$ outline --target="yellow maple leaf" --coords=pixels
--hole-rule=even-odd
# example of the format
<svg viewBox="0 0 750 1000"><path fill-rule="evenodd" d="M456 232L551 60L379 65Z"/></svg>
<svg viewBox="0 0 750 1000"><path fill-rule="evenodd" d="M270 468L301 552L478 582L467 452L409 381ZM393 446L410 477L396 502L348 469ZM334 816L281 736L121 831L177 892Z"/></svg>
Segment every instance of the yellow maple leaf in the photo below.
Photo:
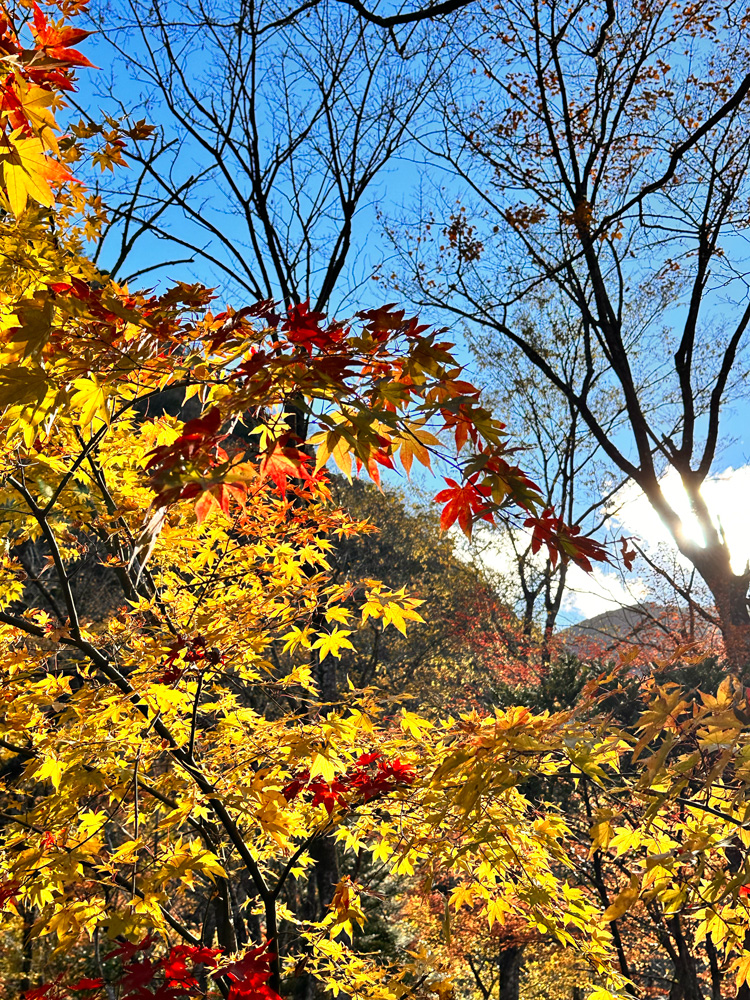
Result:
<svg viewBox="0 0 750 1000"><path fill-rule="evenodd" d="M433 724L428 720L406 710L402 709L402 717L400 723L402 730L407 731L418 740L421 739L423 732L433 728Z"/></svg>
<svg viewBox="0 0 750 1000"><path fill-rule="evenodd" d="M35 777L41 782L48 777L56 791L59 789L62 774L62 770L58 761L53 757L47 757L35 773Z"/></svg>
<svg viewBox="0 0 750 1000"><path fill-rule="evenodd" d="M337 629L330 633L321 635L319 639L312 645L312 648L319 650L320 660L324 660L329 653L335 657L340 659L342 649L356 649L347 637L352 634L352 630Z"/></svg>
<svg viewBox="0 0 750 1000"><path fill-rule="evenodd" d="M608 922L614 921L620 917L635 904L639 897L640 891L640 880L636 874L631 877L630 885L619 893L605 911L604 916L604 920Z"/></svg>
<svg viewBox="0 0 750 1000"><path fill-rule="evenodd" d="M81 408L81 423L86 426L96 417L100 417L105 423L109 422L106 393L94 377L76 379L73 384L76 391L71 400L71 405Z"/></svg>
<svg viewBox="0 0 750 1000"><path fill-rule="evenodd" d="M737 964L736 969L737 969L735 981L738 988L750 980L750 952L743 951L742 956Z"/></svg>
<svg viewBox="0 0 750 1000"><path fill-rule="evenodd" d="M39 138L45 148L51 149L57 156L59 153L57 139L54 132L59 130L50 106L55 102L55 96L53 91L26 82L16 69L13 84L13 89L31 128Z"/></svg>
<svg viewBox="0 0 750 1000"><path fill-rule="evenodd" d="M20 130L16 130L7 137L5 143L0 149L0 165L2 169L3 182L11 210L17 219L24 213L29 197L48 208L54 206L54 197L48 181L52 164L45 155L42 143L37 137L24 137Z"/></svg>
<svg viewBox="0 0 750 1000"><path fill-rule="evenodd" d="M336 771L335 767L331 760L318 752L312 762L310 769L310 775L311 779L319 777L329 784L334 780Z"/></svg>

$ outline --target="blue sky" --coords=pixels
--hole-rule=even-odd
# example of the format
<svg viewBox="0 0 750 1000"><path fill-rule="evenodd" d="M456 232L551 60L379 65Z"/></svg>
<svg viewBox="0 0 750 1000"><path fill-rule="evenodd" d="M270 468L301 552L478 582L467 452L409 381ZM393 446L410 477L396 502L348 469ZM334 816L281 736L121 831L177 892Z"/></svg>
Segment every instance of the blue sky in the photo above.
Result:
<svg viewBox="0 0 750 1000"><path fill-rule="evenodd" d="M391 249L378 223L377 208L387 216L404 212L418 195L426 164L416 145L404 156L395 158L373 182L356 217L354 251L340 287L344 291L333 298L339 315L354 312L356 308L393 300L395 296L370 278L379 264L387 273ZM745 498L749 482L746 471L750 457L750 441L747 430L750 420L750 408L743 398L727 407L724 423L723 443L710 490L723 524L731 526L732 541L740 557L750 552L750 538L743 533ZM86 52L101 70L81 72L81 96L94 115L99 109L114 110L112 102L104 97L108 80L117 78L116 95L135 115L166 126L169 138L182 138L156 106L143 107L137 82L124 78L105 40L95 37L86 43ZM569 621L603 610L612 599L608 592L632 604L632 595L640 592L637 573L631 582L630 595L616 574L603 570L596 578L577 580L579 595L572 591L564 612ZM248 296L221 271L207 265L180 264L152 271L139 280L151 285L179 279L198 280L216 286L220 301L240 304ZM620 519L624 532L637 534L653 547L669 544L665 531L637 495L631 495ZM143 270L174 256L164 242L148 236L140 242L127 269ZM212 198L211 190L206 191L206 210L228 235L243 232ZM184 221L177 211L165 216L165 227L185 239L193 238L196 230ZM178 168L191 173L201 169L200 153L188 144L182 153ZM112 258L112 242L104 250L100 263L106 268ZM722 306L719 299L713 307L720 317ZM471 369L472 365L468 351L464 356Z"/></svg>

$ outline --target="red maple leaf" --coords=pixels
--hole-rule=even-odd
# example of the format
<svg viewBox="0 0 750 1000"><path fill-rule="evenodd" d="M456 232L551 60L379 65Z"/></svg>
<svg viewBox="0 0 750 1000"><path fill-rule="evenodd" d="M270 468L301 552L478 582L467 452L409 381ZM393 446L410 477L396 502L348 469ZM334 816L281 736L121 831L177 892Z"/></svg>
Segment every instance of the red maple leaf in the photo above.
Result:
<svg viewBox="0 0 750 1000"><path fill-rule="evenodd" d="M92 301L95 297L93 291L87 283L73 276L69 281L61 282L54 282L50 283L49 288L57 295L69 295L84 301Z"/></svg>
<svg viewBox="0 0 750 1000"><path fill-rule="evenodd" d="M609 557L604 547L597 540L586 537L566 539L564 530L562 534L566 552L575 564L579 566L589 573L593 571L592 561L598 561L609 562Z"/></svg>
<svg viewBox="0 0 750 1000"><path fill-rule="evenodd" d="M123 968L122 985L128 990L132 989L136 990L146 985L151 983L157 972L159 967L159 963L154 963L148 958L145 957L137 961L132 961Z"/></svg>
<svg viewBox="0 0 750 1000"><path fill-rule="evenodd" d="M24 992L22 995L23 1000L61 1000L65 997L64 988L61 984L62 974L60 974L54 982L40 985Z"/></svg>
<svg viewBox="0 0 750 1000"><path fill-rule="evenodd" d="M309 770L305 770L285 786L283 790L283 794L288 802L292 801L308 783L310 775Z"/></svg>
<svg viewBox="0 0 750 1000"><path fill-rule="evenodd" d="M211 341L210 350L214 351L224 343L229 336L242 326L245 319L258 318L263 319L268 327L277 327L281 317L274 312L275 303L271 300L263 300L231 313L225 312L220 313L215 316L215 322L223 321L221 326L215 332Z"/></svg>
<svg viewBox="0 0 750 1000"><path fill-rule="evenodd" d="M541 549L542 545L546 545L548 549L551 563L553 567L557 564L559 549L555 542L556 537L559 533L562 526L562 518L555 516L553 509L545 509L540 517L529 517L524 522L524 526L532 529L532 553L536 554Z"/></svg>
<svg viewBox="0 0 750 1000"><path fill-rule="evenodd" d="M324 328L320 325L325 321L325 314L310 311L309 301L289 307L287 317L282 324L282 330L291 343L304 347L309 351L312 345L322 349L333 345L341 340L344 334L344 327L340 324L332 324Z"/></svg>
<svg viewBox="0 0 750 1000"><path fill-rule="evenodd" d="M15 905L16 903L15 895L21 886L21 883L17 881L7 881L0 884L0 910L4 907L5 903L9 901Z"/></svg>
<svg viewBox="0 0 750 1000"><path fill-rule="evenodd" d="M390 761L378 759L376 772L374 774L363 769L382 755L378 754L369 754L359 758L354 772L347 775L349 782L362 796L366 803L396 789L400 785L412 783L415 777L414 769L397 759Z"/></svg>
<svg viewBox="0 0 750 1000"><path fill-rule="evenodd" d="M637 554L636 549L630 548L628 543L634 539L627 537L622 537L620 540L621 554L623 562L627 571L631 571Z"/></svg>
<svg viewBox="0 0 750 1000"><path fill-rule="evenodd" d="M127 941L120 942L117 947L103 957L110 959L118 957L127 962L131 960L135 954L148 949L154 941L153 935L148 935L137 944Z"/></svg>
<svg viewBox="0 0 750 1000"><path fill-rule="evenodd" d="M445 531L458 521L460 527L467 537L471 537L473 521L477 518L493 522L492 513L487 504L487 498L491 496L491 487L476 483L479 475L475 474L462 486L452 479L445 478L448 488L441 491L434 498L436 502L445 503L440 522L441 529Z"/></svg>
<svg viewBox="0 0 750 1000"><path fill-rule="evenodd" d="M267 981L270 977L270 965L273 955L267 951L271 942L267 942L262 945L249 950L241 959L221 968L217 974L227 976L232 983L229 995L229 1000L279 1000L278 994L267 985Z"/></svg>
<svg viewBox="0 0 750 1000"><path fill-rule="evenodd" d="M382 762L378 764L379 774L383 779L388 779L399 784L411 784L414 780L416 775L414 769L397 758L392 761Z"/></svg>
<svg viewBox="0 0 750 1000"><path fill-rule="evenodd" d="M215 967L217 963L217 956L221 954L221 949L216 949L186 945L177 945L172 948L170 952L170 956L188 956L194 964L198 964L209 965Z"/></svg>
<svg viewBox="0 0 750 1000"><path fill-rule="evenodd" d="M214 407L203 416L186 422L183 427L183 431L171 445L157 447L148 454L152 456L146 466L156 476L180 462L194 459L208 448L213 448L224 436L218 436L223 421L218 407Z"/></svg>
<svg viewBox="0 0 750 1000"><path fill-rule="evenodd" d="M218 408L214 407L199 418L185 422L181 435L170 445L158 446L150 452L146 468L149 473L152 486L158 494L156 504L161 507L178 499L190 499L205 492L205 483L189 482L183 486L179 478L184 476L188 466L200 470L203 476L208 469L214 469L221 463L228 463L228 455L218 444L228 435L220 433L223 418ZM208 510L203 510L204 517Z"/></svg>
<svg viewBox="0 0 750 1000"><path fill-rule="evenodd" d="M337 804L345 804L346 800L343 794L346 789L346 785L339 781L328 783L321 780L315 780L309 784L309 790L313 792L312 805L323 804L329 816L333 813Z"/></svg>
<svg viewBox="0 0 750 1000"><path fill-rule="evenodd" d="M370 310L361 311L356 314L358 319L364 321L367 329L376 342L382 343L389 339L391 333L400 331L404 325L404 309L398 310L393 302Z"/></svg>
<svg viewBox="0 0 750 1000"><path fill-rule="evenodd" d="M239 366L230 374L229 378L251 378L260 371L264 370L273 356L265 351L255 348L251 348L249 357L243 364ZM265 384L270 385L270 379Z"/></svg>
<svg viewBox="0 0 750 1000"><path fill-rule="evenodd" d="M193 970L192 963L188 963L187 956L176 954L173 948L163 966L166 979L170 985L178 984L182 984L186 986L197 986L197 981L193 975Z"/></svg>
<svg viewBox="0 0 750 1000"><path fill-rule="evenodd" d="M293 447L285 447L277 443L271 452L262 459L260 466L260 473L262 478L271 478L281 493L285 493L287 486L287 482L289 478L308 480L312 477L305 466L311 462L310 456Z"/></svg>
<svg viewBox="0 0 750 1000"><path fill-rule="evenodd" d="M10 75L4 82L0 91L0 110L5 111L12 128L21 129L28 135L33 134L23 105L16 92L14 78Z"/></svg>
<svg viewBox="0 0 750 1000"><path fill-rule="evenodd" d="M371 452L367 461L367 467L370 477L379 489L380 487L380 474L378 466L381 465L389 469L395 469L391 457L383 447L381 448ZM360 466L358 460L358 472ZM386 446L389 443L385 442Z"/></svg>
<svg viewBox="0 0 750 1000"><path fill-rule="evenodd" d="M48 58L64 64L93 67L92 63L79 52L68 47L77 44L89 36L91 32L66 25L58 25L49 22L38 6L34 3L34 25L33 30L37 46Z"/></svg>
<svg viewBox="0 0 750 1000"><path fill-rule="evenodd" d="M531 516L524 521L524 526L532 529L532 553L538 552L544 544L547 547L551 564L555 566L561 553L564 560L570 559L587 572L592 572L592 561L608 561L608 555L603 546L595 540L587 537L577 537L581 530L580 525L566 525L561 517L557 516L552 509L548 507L540 517Z"/></svg>
<svg viewBox="0 0 750 1000"><path fill-rule="evenodd" d="M177 945L172 947L168 955L163 961L162 965L166 981L171 985L182 984L186 986L196 986L197 982L194 977L194 965L204 965L217 966L216 957L221 953L219 949L204 948L187 945Z"/></svg>
<svg viewBox="0 0 750 1000"><path fill-rule="evenodd" d="M201 524L208 514L215 508L219 508L224 514L228 514L231 496L241 502L246 498L247 490L245 484L224 482L215 485L201 495L195 506L195 511L198 524Z"/></svg>

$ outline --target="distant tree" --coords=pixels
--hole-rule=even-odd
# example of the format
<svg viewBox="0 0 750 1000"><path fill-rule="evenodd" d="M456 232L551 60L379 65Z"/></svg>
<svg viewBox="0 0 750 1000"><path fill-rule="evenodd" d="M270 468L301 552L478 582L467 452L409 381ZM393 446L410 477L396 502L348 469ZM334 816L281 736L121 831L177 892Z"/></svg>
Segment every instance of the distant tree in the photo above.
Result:
<svg viewBox="0 0 750 1000"><path fill-rule="evenodd" d="M114 66L131 81L126 98L117 82L103 95L113 109L134 115L133 90L140 93L141 107L156 131L129 148L130 171L97 182L110 214L95 259L118 279L179 268L204 279L209 272L223 289L288 306L309 300L312 310L339 309L347 294L370 276L368 213L377 187L410 146L415 116L433 85L436 53L428 28L412 29L401 39L411 59L396 52L388 34L369 26L350 5L331 0L307 5L299 16L290 16L287 4L251 0L177 3L172 0L118 0L96 7Z"/></svg>
<svg viewBox="0 0 750 1000"><path fill-rule="evenodd" d="M750 18L746 3L674 4L666 0L614 3L509 0L484 13L484 34L471 37L441 98L442 130L430 145L453 179L444 189L445 210L436 208L412 228L412 240L401 239L405 279L415 300L472 322L488 336L512 343L568 402L613 466L639 485L711 592L731 666L744 673L750 664L749 571L733 572L727 545L700 491L720 451L722 410L739 385L750 314L746 293L747 270L742 248L750 186L749 74ZM578 316L583 366L572 373L561 368L545 331L530 337L522 317L539 292L561 297ZM701 545L691 539L659 483L664 470L677 471L706 541ZM608 385L626 419L612 435L597 400L597 388Z"/></svg>
<svg viewBox="0 0 750 1000"><path fill-rule="evenodd" d="M372 579L382 580L394 593L402 589L421 601L419 611L426 623L405 633L383 627L382 621L374 620L353 639L356 650L342 652L338 674L349 676L357 686L373 685L406 699L424 711L454 713L506 703L508 690L540 674L540 634L528 635L521 621L496 590L497 581L479 566L456 556L454 535L440 533L438 517L431 509L410 504L405 496L387 487L383 492L365 481L355 480L350 484L338 476L333 487L334 496L356 523L365 521L377 530L337 540L330 559L336 579L349 583L354 595L366 588Z"/></svg>
<svg viewBox="0 0 750 1000"><path fill-rule="evenodd" d="M616 496L626 478L609 463L600 445L570 401L547 382L546 378L518 347L507 341L498 340L489 345L481 334L470 334L470 341L488 400L502 407L511 432L523 450L525 464L544 496L548 507L565 511L566 520L587 537L599 535L616 509ZM554 634L568 582L569 563L550 559L534 545L526 532L486 529L481 534L491 552L495 544L515 569L515 587L520 588L518 607L528 636L537 625L541 630L542 659L548 663L553 654ZM523 320L526 337L538 344L544 344L545 356L572 381L582 373L586 363L576 313L565 304L540 296L527 306ZM624 413L603 379L599 385L592 385L603 424L611 436L615 435Z"/></svg>

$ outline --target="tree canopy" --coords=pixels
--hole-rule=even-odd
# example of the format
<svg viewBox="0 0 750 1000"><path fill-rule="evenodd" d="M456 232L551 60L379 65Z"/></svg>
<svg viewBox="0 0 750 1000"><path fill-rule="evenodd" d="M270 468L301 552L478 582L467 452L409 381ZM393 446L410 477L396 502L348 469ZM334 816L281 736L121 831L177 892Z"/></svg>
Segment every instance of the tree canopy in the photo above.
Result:
<svg viewBox="0 0 750 1000"><path fill-rule="evenodd" d="M212 291L196 283L140 291L99 272L84 250L105 224L106 208L77 176L78 162L120 163L148 125L81 121L61 136L56 117L75 91L87 31L75 26L81 4L61 1L14 7L0 23L0 49L8 70L2 84L0 350L0 883L3 989L26 1000L227 998L249 1000L346 995L364 1000L446 999L472 981L481 995L515 989L524 948L542 966L552 953L594 1000L647 991L655 946L686 1000L698 1000L706 977L717 998L727 982L747 990L750 954L746 947L750 869L748 825L750 708L747 688L731 673L700 687L679 671L634 678L626 658L591 678L569 677L570 695L533 710L495 698L451 705L450 686L479 682L502 652L502 666L529 669L528 651L505 640L506 608L439 537L428 553L431 519L392 511L382 552L366 545L373 532L364 490L331 481L331 471L366 474L379 487L382 470L441 469L435 520L444 532L502 519L528 531L533 549L588 569L608 553L557 510L516 462L515 443L464 371L447 331L428 328L394 304L363 308L346 320L331 319L305 301L252 301L217 310ZM394 669L440 660L442 691L428 707L373 678L372 655ZM400 578L390 552L404 552L436 583L423 596L413 567ZM425 624L426 652L401 642ZM399 924L385 948L371 945L389 922ZM465 648L448 650L448 630ZM491 623L499 640L486 648Z"/></svg>

